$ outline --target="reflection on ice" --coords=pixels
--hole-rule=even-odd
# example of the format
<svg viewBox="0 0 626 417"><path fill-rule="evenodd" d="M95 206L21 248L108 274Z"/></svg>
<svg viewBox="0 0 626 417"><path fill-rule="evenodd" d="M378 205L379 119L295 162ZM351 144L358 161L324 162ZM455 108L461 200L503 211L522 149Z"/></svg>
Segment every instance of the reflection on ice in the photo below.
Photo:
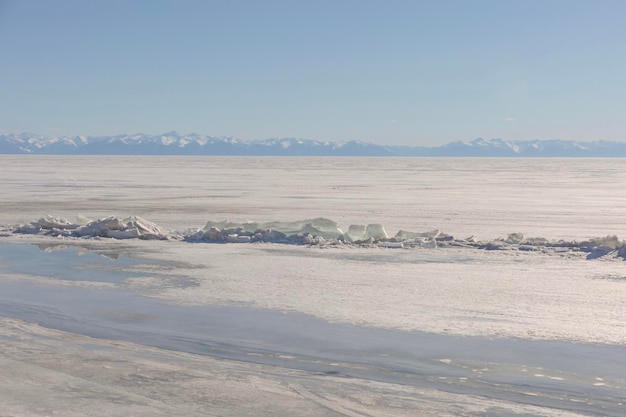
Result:
<svg viewBox="0 0 626 417"><path fill-rule="evenodd" d="M41 250L41 251L50 253L51 252L64 252L69 250L71 246L66 244L50 243L42 243L35 246ZM111 249L107 249L109 250L103 251L103 250L96 252L97 255L102 256L111 260L117 260L120 258L120 254L118 252ZM85 248L76 247L76 254L80 256L81 255L93 252Z"/></svg>
<svg viewBox="0 0 626 417"><path fill-rule="evenodd" d="M16 273L67 281L81 281L118 284L129 278L142 276L127 269L133 266L143 264L156 263L149 260L140 260L121 256L117 253L109 251L91 251L84 247L54 244L42 244L38 245L2 245L0 249L0 263L2 272Z"/></svg>
<svg viewBox="0 0 626 417"><path fill-rule="evenodd" d="M261 223L252 222L236 223L225 221L210 221L201 229L188 229L184 231L166 231L154 223L137 216L133 216L123 219L112 216L101 219L91 220L80 215L75 222L51 216L47 216L36 221L9 228L15 233L36 234L60 237L90 238L103 237L117 239L136 239L183 240L189 242L241 243L263 242L302 245L333 246L341 245L364 246L375 246L385 248L411 248L464 247L488 250L525 251L538 251L550 254L564 254L579 252L585 253L588 260L607 256L626 259L626 243L615 236L600 237L582 241L549 240L543 237L527 237L520 233L511 233L505 238L499 238L488 241L477 241L472 237L461 239L438 231L416 232L400 230L391 238L382 224L350 225L345 233L336 221L324 218L319 218L285 222L280 221Z"/></svg>

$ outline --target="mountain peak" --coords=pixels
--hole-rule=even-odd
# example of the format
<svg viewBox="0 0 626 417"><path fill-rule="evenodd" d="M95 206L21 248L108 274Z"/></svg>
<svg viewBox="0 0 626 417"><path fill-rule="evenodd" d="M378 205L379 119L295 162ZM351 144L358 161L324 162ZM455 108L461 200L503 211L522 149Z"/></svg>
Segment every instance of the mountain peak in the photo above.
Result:
<svg viewBox="0 0 626 417"><path fill-rule="evenodd" d="M557 139L551 140L511 141L499 138L491 139L477 138L468 142L458 141L437 147L397 146L381 145L354 140L343 142L333 142L294 138L274 138L262 140L244 140L232 137L215 137L193 133L181 137L175 130L154 136L142 134L106 136L46 136L27 133L0 135L0 153L9 154L35 154L84 155L88 154L115 155L219 155L278 156L410 156L435 157L626 157L626 143L602 140L593 142L582 142Z"/></svg>

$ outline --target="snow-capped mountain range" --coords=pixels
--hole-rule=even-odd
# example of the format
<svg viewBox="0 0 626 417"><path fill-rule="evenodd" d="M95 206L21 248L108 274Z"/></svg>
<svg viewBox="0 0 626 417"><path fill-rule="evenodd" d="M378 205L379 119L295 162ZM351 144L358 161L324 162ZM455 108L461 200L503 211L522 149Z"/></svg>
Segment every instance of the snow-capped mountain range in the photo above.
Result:
<svg viewBox="0 0 626 417"><path fill-rule="evenodd" d="M481 138L467 142L459 141L435 147L388 146L357 141L335 142L290 138L273 138L261 140L246 140L230 137L217 137L195 134L180 135L175 132L170 132L159 135L147 135L143 134L107 136L45 136L25 133L0 135L0 154L102 155L226 155L275 156L427 156L450 157L626 157L626 143L604 140L589 142L557 140L509 141L501 139L486 140Z"/></svg>

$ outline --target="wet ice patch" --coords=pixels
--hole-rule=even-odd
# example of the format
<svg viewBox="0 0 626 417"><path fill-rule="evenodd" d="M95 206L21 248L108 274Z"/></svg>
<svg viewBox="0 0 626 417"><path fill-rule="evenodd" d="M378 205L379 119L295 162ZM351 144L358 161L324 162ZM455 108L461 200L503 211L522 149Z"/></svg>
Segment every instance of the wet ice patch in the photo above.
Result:
<svg viewBox="0 0 626 417"><path fill-rule="evenodd" d="M129 278L142 276L140 274L127 270L134 266L145 263L155 263L155 261L133 259L121 256L112 256L105 253L99 254L76 246L56 245L1 245L0 256L0 269L6 272L53 278L66 281L81 281L118 284Z"/></svg>

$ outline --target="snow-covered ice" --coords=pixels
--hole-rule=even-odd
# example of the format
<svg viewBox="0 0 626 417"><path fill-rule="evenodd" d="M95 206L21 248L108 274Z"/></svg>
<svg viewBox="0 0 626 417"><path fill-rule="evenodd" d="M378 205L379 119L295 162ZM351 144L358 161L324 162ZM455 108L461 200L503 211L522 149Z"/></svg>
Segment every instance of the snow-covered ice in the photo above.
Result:
<svg viewBox="0 0 626 417"><path fill-rule="evenodd" d="M45 249L69 247L114 258L119 255L140 261L111 269L122 275L119 280L62 279L62 274L15 270L16 258L1 261L0 286L20 285L127 293L186 308L209 306L235 306L294 314L302 313L339 325L361 325L372 329L482 338L509 338L570 344L573 352L580 343L620 348L626 344L626 275L624 257L623 209L626 205L626 160L553 160L353 158L213 158L0 156L4 174L0 207L0 245L40 245ZM464 409L469 397L436 388L419 397L432 415L482 415L503 413L537 415L578 415L575 408L533 408L530 404L488 403L497 400L485 393L480 410ZM323 381L307 381L308 388L274 392L285 404L307 403L313 384L317 406L339 403L338 415L357 408L354 402L339 398L351 389L345 384L334 398ZM384 388L393 398L372 386L362 389L361 414L392 415L392 405L402 394L398 386ZM65 336L44 342L31 326L13 319L4 319L2 331L16 338L20 328L57 359ZM9 340L0 357L27 386L29 373L17 366L28 362L17 338ZM558 385L564 370L551 374L535 369L533 375L547 375L542 383ZM390 401L377 414L364 404L384 398ZM249 372L240 385L255 391L253 380L261 369ZM23 299L9 302L37 308L54 308ZM14 413L21 413L17 390L10 409ZM263 381L264 388L287 377L283 374ZM611 416L621 399L606 399ZM414 403L406 404L404 411L420 408ZM153 348L131 347L136 353ZM451 400L461 408L446 408ZM39 253L30 260L37 267ZM293 384L305 384L299 375ZM167 406L154 406L165 414Z"/></svg>

